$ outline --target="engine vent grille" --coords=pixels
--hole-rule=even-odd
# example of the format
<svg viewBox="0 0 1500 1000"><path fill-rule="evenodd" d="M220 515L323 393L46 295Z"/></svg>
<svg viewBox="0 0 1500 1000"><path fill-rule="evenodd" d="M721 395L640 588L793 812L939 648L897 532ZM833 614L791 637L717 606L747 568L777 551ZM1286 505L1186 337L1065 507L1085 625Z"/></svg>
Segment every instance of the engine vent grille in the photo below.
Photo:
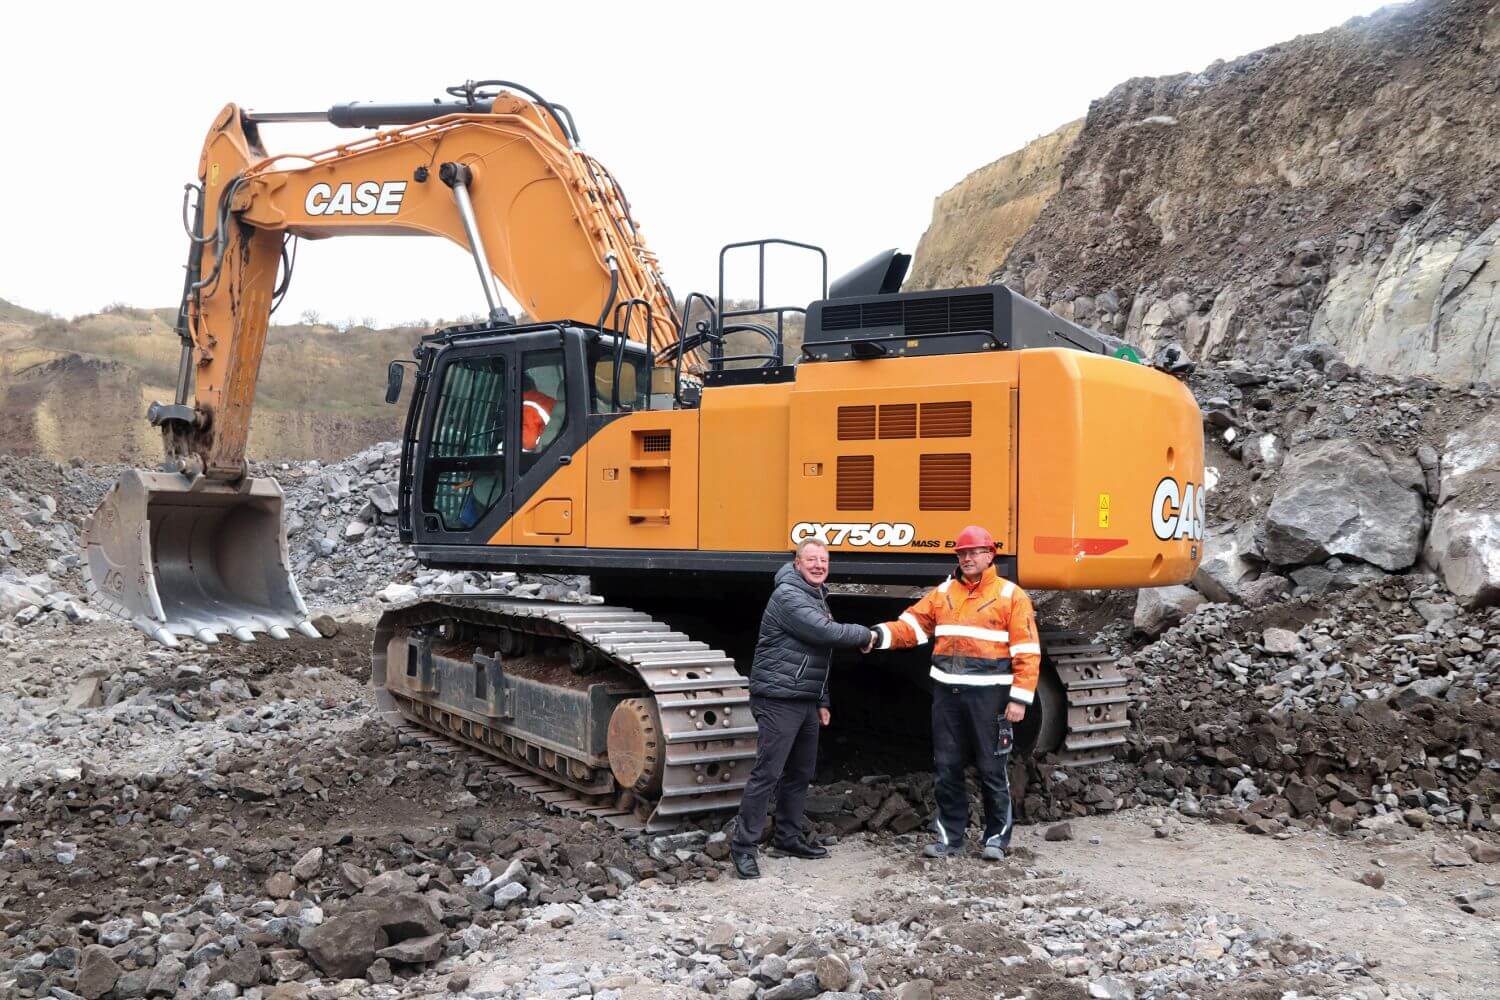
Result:
<svg viewBox="0 0 1500 1000"><path fill-rule="evenodd" d="M917 404L887 404L879 406L879 438L884 439L905 439L917 437Z"/></svg>
<svg viewBox="0 0 1500 1000"><path fill-rule="evenodd" d="M968 437L972 432L972 407L969 401L921 403L921 426L920 437L927 438Z"/></svg>
<svg viewBox="0 0 1500 1000"><path fill-rule="evenodd" d="M994 331L994 293L985 292L965 295L952 295L824 306L821 312L820 328L827 331L840 331L901 326L909 337L957 331Z"/></svg>
<svg viewBox="0 0 1500 1000"><path fill-rule="evenodd" d="M837 436L839 440L873 440L876 436L876 406L847 406L839 407L837 413Z"/></svg>
<svg viewBox="0 0 1500 1000"><path fill-rule="evenodd" d="M844 455L837 458L836 477L836 506L837 510L866 511L874 510L874 455Z"/></svg>
<svg viewBox="0 0 1500 1000"><path fill-rule="evenodd" d="M977 295L957 296L944 300L949 303L949 321L948 330L992 330L994 323L994 302L992 294L975 294Z"/></svg>
<svg viewBox="0 0 1500 1000"><path fill-rule="evenodd" d="M948 298L933 298L912 301L907 304L905 320L905 331L908 336L914 336L944 332L948 329L950 309Z"/></svg>
<svg viewBox="0 0 1500 1000"><path fill-rule="evenodd" d="M827 330L839 330L858 329L861 325L861 308L859 303L825 307L822 312L822 327Z"/></svg>
<svg viewBox="0 0 1500 1000"><path fill-rule="evenodd" d="M655 431L642 433L641 444L643 453L659 453L671 451L671 430Z"/></svg>
<svg viewBox="0 0 1500 1000"><path fill-rule="evenodd" d="M919 471L919 509L926 511L964 511L970 509L972 456L967 453L949 454L924 454L920 456Z"/></svg>

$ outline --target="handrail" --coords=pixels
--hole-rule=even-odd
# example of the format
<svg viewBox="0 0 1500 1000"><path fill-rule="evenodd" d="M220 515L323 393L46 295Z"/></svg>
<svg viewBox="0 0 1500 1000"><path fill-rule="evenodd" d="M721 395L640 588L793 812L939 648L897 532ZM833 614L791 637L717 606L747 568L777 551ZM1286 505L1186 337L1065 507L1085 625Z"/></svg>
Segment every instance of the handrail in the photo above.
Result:
<svg viewBox="0 0 1500 1000"><path fill-rule="evenodd" d="M709 312L709 321L706 328L703 320L699 320L699 343L710 342L719 335L714 331L718 324L717 304L702 292L690 292L684 301L681 322L678 329L679 335L675 359L673 391L674 405L681 406L681 390L683 358L688 352L687 323L694 299L701 300Z"/></svg>

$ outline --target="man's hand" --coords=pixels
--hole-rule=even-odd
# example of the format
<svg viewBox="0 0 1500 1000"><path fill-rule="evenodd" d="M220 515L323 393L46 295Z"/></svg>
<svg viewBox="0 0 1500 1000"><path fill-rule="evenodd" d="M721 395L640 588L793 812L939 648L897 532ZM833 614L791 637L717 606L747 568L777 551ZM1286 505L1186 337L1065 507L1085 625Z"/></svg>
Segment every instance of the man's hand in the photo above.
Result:
<svg viewBox="0 0 1500 1000"><path fill-rule="evenodd" d="M830 723L831 717L830 709L821 707L819 709L819 716L820 722L823 727L827 727Z"/></svg>
<svg viewBox="0 0 1500 1000"><path fill-rule="evenodd" d="M1025 706L1015 701L1008 702L1005 712L1005 718L1012 723L1020 723L1024 718L1026 710Z"/></svg>
<svg viewBox="0 0 1500 1000"><path fill-rule="evenodd" d="M864 647L862 647L861 652L868 655L874 648L877 642L877 633L872 628L870 631L870 637Z"/></svg>

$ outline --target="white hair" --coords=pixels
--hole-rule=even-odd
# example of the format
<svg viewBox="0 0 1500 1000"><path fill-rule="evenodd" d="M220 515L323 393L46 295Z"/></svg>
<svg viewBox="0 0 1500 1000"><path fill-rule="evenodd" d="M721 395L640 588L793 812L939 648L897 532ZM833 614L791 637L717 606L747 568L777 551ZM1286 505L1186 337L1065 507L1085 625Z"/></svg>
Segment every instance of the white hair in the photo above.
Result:
<svg viewBox="0 0 1500 1000"><path fill-rule="evenodd" d="M800 559L806 549L810 547L817 547L822 549L826 554L829 551L827 542L819 536L813 536L803 540L797 544L794 550L794 559Z"/></svg>

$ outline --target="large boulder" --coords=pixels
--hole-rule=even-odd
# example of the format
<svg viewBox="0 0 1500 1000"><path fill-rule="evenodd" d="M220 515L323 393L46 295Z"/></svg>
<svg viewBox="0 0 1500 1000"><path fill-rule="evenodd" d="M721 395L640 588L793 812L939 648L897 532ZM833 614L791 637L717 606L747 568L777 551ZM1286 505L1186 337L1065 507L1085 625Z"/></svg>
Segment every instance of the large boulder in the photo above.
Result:
<svg viewBox="0 0 1500 1000"><path fill-rule="evenodd" d="M1453 433L1446 442L1441 461L1441 492L1424 553L1426 562L1441 574L1448 588L1471 608L1500 603L1500 411L1493 411L1478 422Z"/></svg>
<svg viewBox="0 0 1500 1000"><path fill-rule="evenodd" d="M1153 637L1178 624L1207 601L1204 596L1185 586L1172 586L1142 589L1138 592L1137 605L1134 617L1134 627L1140 632Z"/></svg>
<svg viewBox="0 0 1500 1000"><path fill-rule="evenodd" d="M362 978L379 952L391 943L382 925L382 914L373 910L356 910L330 918L320 925L303 931L298 943L324 975L339 979Z"/></svg>
<svg viewBox="0 0 1500 1000"><path fill-rule="evenodd" d="M1296 566L1322 562L1332 556L1351 557L1393 572L1411 567L1422 547L1424 474L1415 458L1379 452L1365 443L1347 439L1308 442L1295 449L1286 460L1277 489L1267 512L1261 540L1263 554L1273 565Z"/></svg>
<svg viewBox="0 0 1500 1000"><path fill-rule="evenodd" d="M349 909L373 913L391 945L408 939L429 936L444 932L441 906L434 900L417 892L398 892L385 895L355 897L348 902Z"/></svg>
<svg viewBox="0 0 1500 1000"><path fill-rule="evenodd" d="M1233 525L1212 524L1206 529L1203 557L1192 581L1192 586L1210 600L1223 603L1246 603L1246 589L1260 574L1260 566L1248 556L1245 534Z"/></svg>
<svg viewBox="0 0 1500 1000"><path fill-rule="evenodd" d="M78 972L77 984L78 992L87 1000L99 1000L115 988L116 984L122 973L122 969L110 956L107 949L98 945L93 945L84 949Z"/></svg>

